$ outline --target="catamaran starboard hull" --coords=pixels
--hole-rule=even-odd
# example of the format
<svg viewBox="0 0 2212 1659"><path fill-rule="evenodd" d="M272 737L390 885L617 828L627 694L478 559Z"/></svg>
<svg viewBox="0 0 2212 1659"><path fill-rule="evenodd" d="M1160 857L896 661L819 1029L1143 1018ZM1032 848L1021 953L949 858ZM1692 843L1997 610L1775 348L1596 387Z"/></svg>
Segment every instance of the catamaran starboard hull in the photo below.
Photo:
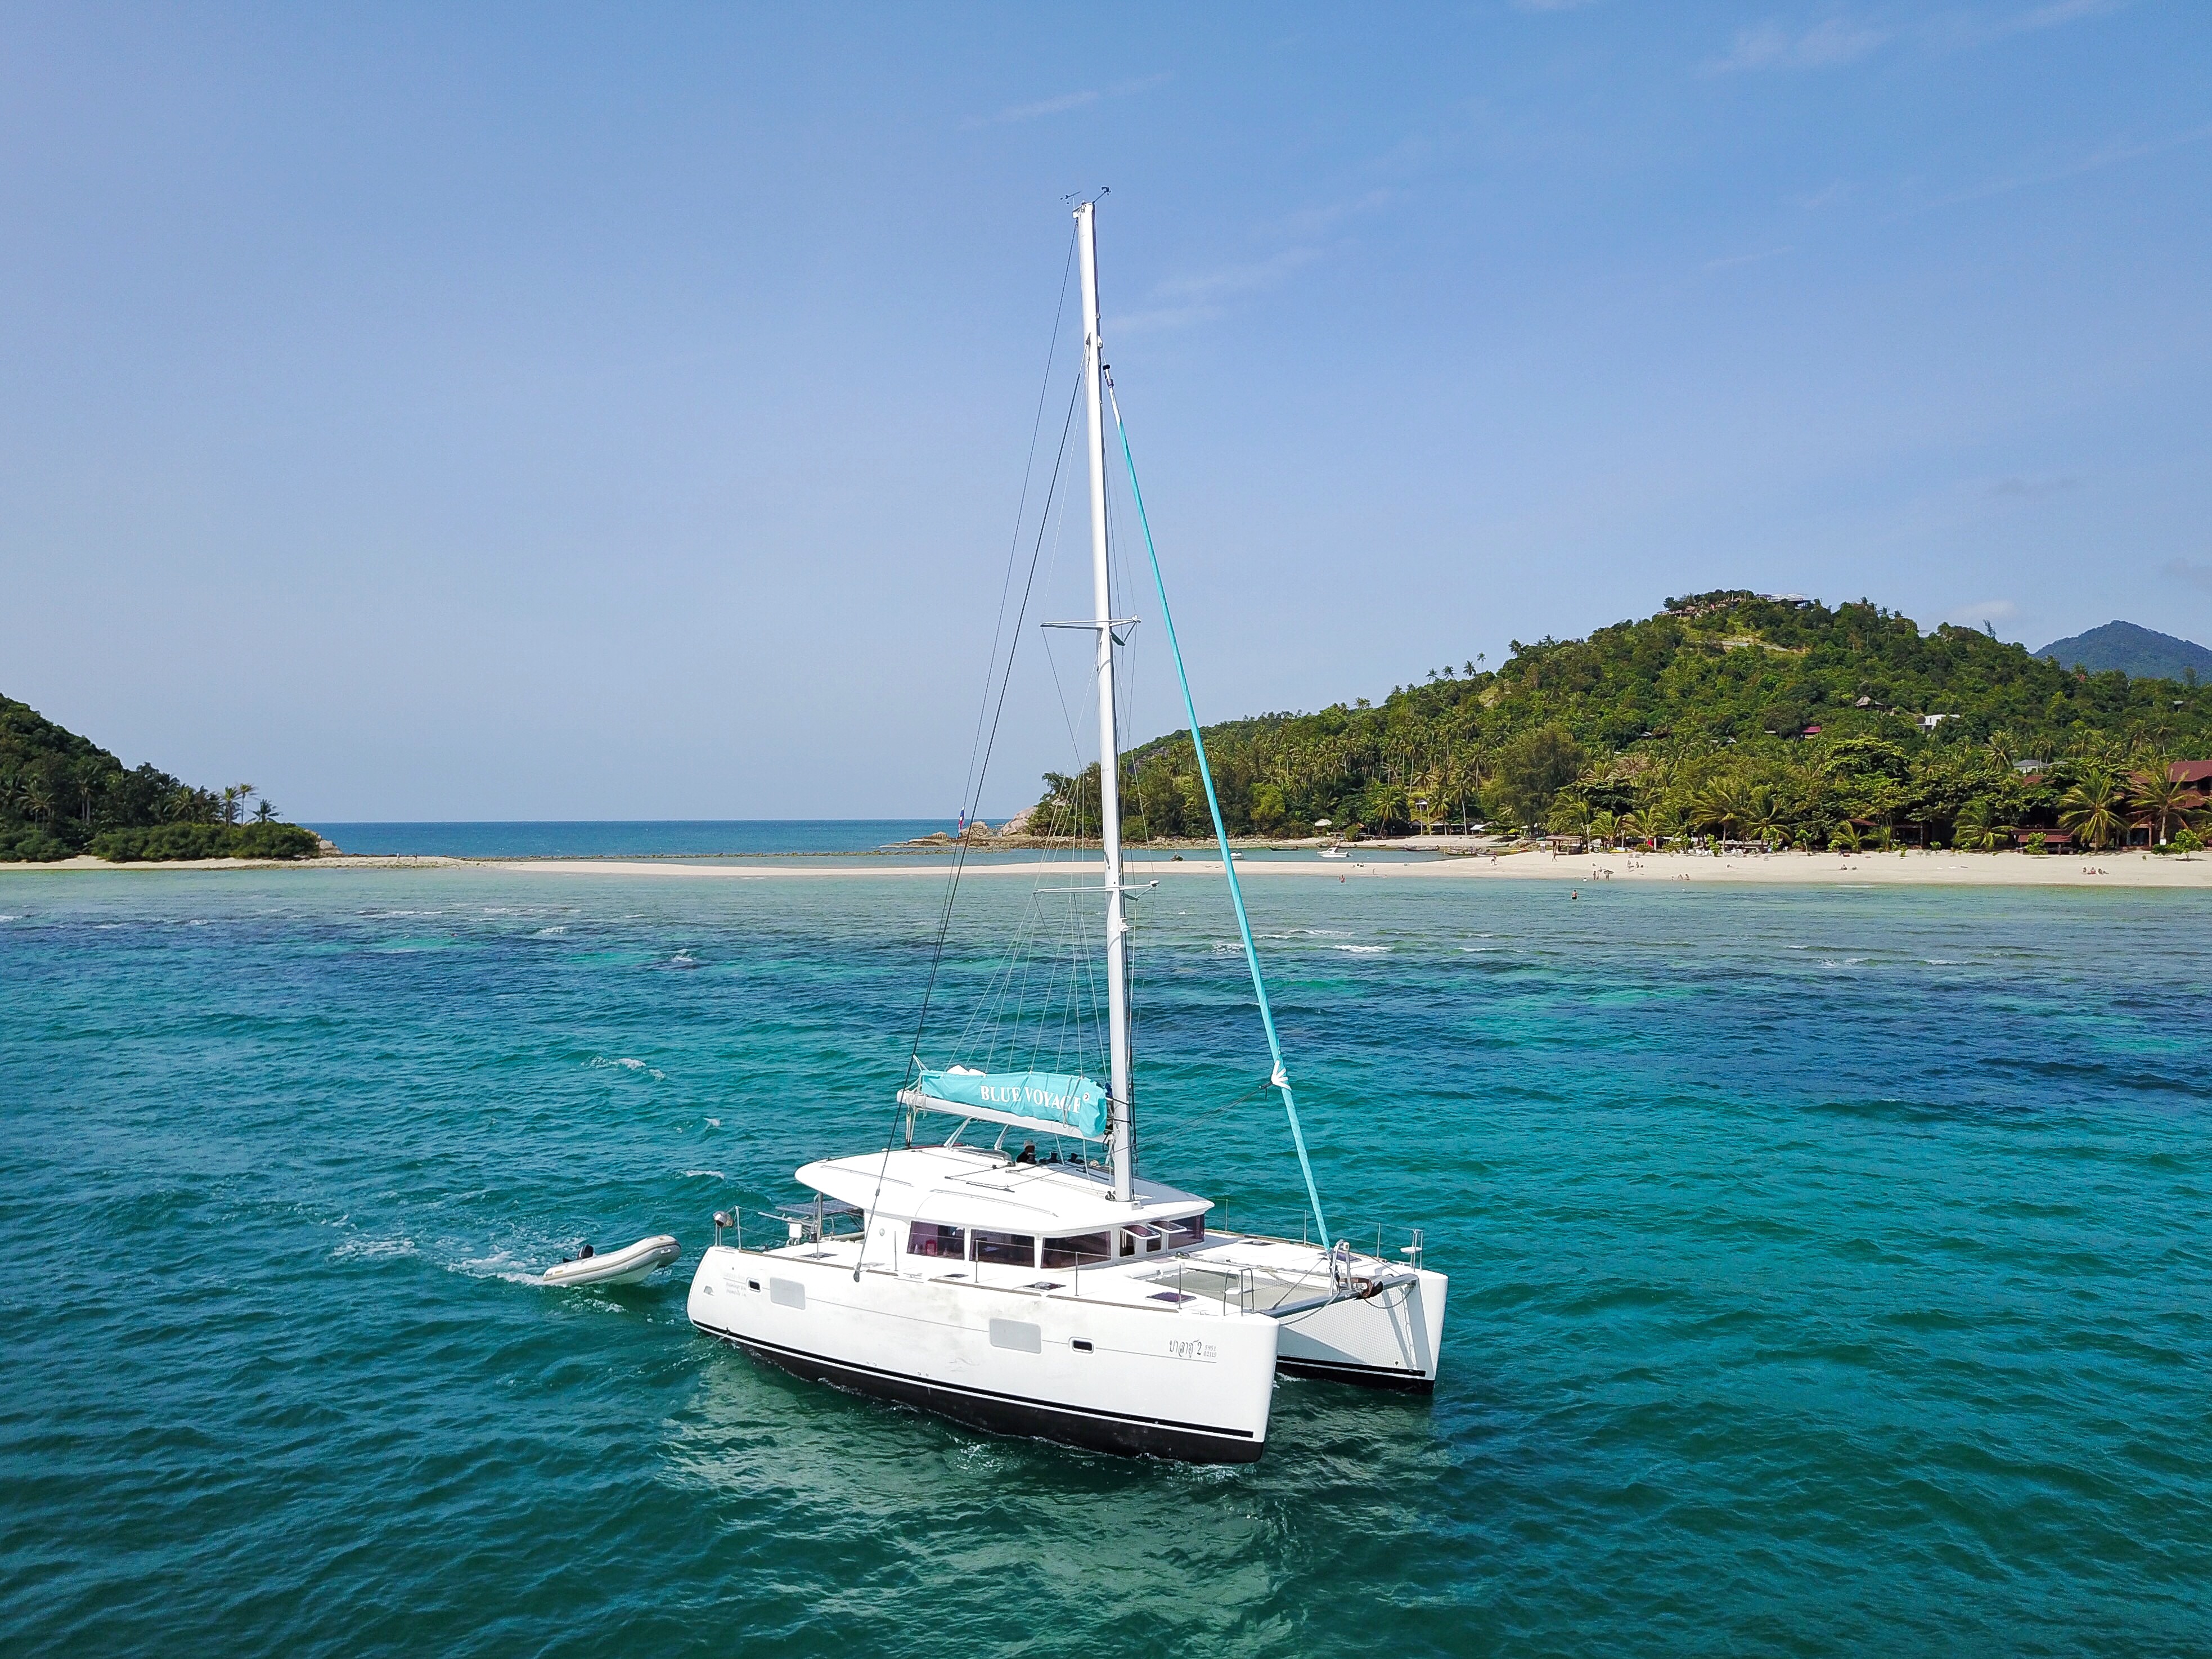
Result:
<svg viewBox="0 0 2212 1659"><path fill-rule="evenodd" d="M695 1279L687 1310L694 1327L792 1375L921 1409L986 1431L1037 1438L1107 1453L1206 1463L1255 1462L1265 1449L1276 1356L1275 1322L1260 1316L1223 1319L1181 1316L1171 1308L1115 1305L980 1285L934 1284L890 1273L865 1272L856 1283L848 1267L720 1247L708 1252Z"/></svg>
<svg viewBox="0 0 2212 1659"><path fill-rule="evenodd" d="M702 1333L718 1337L756 1358L799 1377L875 1399L921 1409L987 1432L1042 1440L1120 1455L1145 1455L1197 1463L1247 1463L1259 1461L1265 1442L1226 1437L1211 1429L1085 1413L1044 1402L954 1388L842 1363L700 1326Z"/></svg>

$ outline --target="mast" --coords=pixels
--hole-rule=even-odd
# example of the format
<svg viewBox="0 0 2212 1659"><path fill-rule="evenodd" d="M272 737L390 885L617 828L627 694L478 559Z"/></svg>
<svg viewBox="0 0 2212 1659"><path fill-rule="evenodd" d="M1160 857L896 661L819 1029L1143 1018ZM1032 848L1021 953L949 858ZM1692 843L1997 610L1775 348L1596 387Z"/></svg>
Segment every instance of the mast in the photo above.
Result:
<svg viewBox="0 0 2212 1659"><path fill-rule="evenodd" d="M1106 897L1106 956L1109 1001L1110 1073L1110 1153L1114 1195L1126 1203L1133 1194L1133 1168L1127 969L1118 793L1118 762L1114 668L1115 641L1108 562L1103 358L1095 240L1095 202L1085 202L1075 209L1085 334L1085 372L1097 653L1103 883Z"/></svg>

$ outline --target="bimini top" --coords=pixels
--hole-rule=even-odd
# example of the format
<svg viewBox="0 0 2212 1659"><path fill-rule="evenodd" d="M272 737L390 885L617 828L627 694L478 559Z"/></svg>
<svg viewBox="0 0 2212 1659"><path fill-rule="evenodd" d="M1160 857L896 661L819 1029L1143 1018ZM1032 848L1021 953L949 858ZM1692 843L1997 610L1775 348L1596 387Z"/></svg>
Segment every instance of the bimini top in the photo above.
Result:
<svg viewBox="0 0 2212 1659"><path fill-rule="evenodd" d="M1137 1180L1134 1203L1118 1202L1103 1172L1073 1164L1009 1164L1001 1155L965 1147L931 1146L811 1163L796 1171L799 1182L837 1200L900 1218L1035 1235L1068 1235L1201 1214L1212 1208L1212 1201L1158 1183Z"/></svg>
<svg viewBox="0 0 2212 1659"><path fill-rule="evenodd" d="M1108 1133L1107 1094L1095 1081L1079 1076L1036 1072L990 1073L957 1066L943 1070L923 1070L915 1085L901 1091L897 1099L909 1109L940 1112L1054 1134L1071 1134L1091 1140L1104 1139Z"/></svg>

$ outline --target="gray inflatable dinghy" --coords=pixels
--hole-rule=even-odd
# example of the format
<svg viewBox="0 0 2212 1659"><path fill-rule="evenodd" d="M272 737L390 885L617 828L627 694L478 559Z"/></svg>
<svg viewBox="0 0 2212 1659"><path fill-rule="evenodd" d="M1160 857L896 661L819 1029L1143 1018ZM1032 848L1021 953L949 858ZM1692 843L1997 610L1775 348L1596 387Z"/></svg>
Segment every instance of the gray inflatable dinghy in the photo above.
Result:
<svg viewBox="0 0 2212 1659"><path fill-rule="evenodd" d="M543 1284L564 1287L635 1284L678 1259L681 1248L673 1236L662 1235L642 1239L623 1249L590 1255L549 1267L541 1277Z"/></svg>

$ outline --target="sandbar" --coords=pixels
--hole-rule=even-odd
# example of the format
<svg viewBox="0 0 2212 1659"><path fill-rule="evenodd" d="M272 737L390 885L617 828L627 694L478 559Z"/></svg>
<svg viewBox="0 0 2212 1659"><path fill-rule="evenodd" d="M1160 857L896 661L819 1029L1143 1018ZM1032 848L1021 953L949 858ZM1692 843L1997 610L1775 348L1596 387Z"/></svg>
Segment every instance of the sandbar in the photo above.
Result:
<svg viewBox="0 0 2212 1659"><path fill-rule="evenodd" d="M1617 882L1715 885L2129 887L2212 890L2212 856L2112 851L2069 855L1911 850L1886 853L1790 852L1710 856L1689 852L1457 854L1414 861L1303 857L1238 860L1239 875L1251 880L1422 881L1542 880L1585 884ZM924 864L817 864L799 857L694 864L680 859L481 859L433 855L338 856L295 861L219 860L114 864L85 856L48 863L0 863L0 879L10 872L292 871L476 869L556 877L578 875L757 880L945 879L950 860ZM962 878L1039 878L1096 867L1094 854L1081 857L969 863ZM1126 861L1129 878L1146 881L1176 876L1219 877L1220 858L1189 855L1175 860L1138 852Z"/></svg>

